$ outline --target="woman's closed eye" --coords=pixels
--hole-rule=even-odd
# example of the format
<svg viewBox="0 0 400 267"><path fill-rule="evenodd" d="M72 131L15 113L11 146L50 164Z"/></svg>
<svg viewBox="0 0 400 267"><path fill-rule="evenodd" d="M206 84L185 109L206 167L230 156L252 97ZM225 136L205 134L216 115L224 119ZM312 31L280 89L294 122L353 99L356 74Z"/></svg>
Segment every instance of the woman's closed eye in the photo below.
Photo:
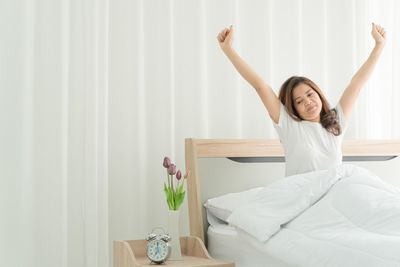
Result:
<svg viewBox="0 0 400 267"><path fill-rule="evenodd" d="M312 93L310 93L306 96L310 97L314 95L315 94L311 92ZM299 101L295 103L300 104L304 101L302 100L299 100Z"/></svg>

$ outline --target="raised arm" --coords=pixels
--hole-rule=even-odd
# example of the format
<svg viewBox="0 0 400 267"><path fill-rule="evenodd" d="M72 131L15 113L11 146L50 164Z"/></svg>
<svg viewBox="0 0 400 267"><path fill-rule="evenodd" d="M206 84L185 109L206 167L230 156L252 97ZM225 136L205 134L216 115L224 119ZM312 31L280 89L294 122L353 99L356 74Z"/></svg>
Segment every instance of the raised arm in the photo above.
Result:
<svg viewBox="0 0 400 267"><path fill-rule="evenodd" d="M384 29L380 26L373 23L372 26L372 36L375 41L375 46L366 61L357 72L353 77L350 83L344 92L340 100L340 102L346 121L349 119L351 111L353 108L358 96L361 89L364 85L371 75L375 67L383 49L385 45L386 39L386 33Z"/></svg>
<svg viewBox="0 0 400 267"><path fill-rule="evenodd" d="M223 51L228 58L243 78L253 86L260 97L269 114L271 118L275 123L279 123L280 103L278 98L275 93L269 85L240 57L232 47L233 38L234 34L233 28L231 25L229 29L226 28L219 33L217 37L220 46Z"/></svg>

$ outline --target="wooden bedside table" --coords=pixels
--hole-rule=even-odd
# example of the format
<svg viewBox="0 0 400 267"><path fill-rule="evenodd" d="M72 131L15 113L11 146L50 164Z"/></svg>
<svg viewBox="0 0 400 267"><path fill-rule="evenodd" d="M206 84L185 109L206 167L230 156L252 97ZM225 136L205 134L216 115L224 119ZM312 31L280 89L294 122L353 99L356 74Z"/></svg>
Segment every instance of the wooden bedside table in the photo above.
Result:
<svg viewBox="0 0 400 267"><path fill-rule="evenodd" d="M179 261L171 261L167 260L165 264L161 264L160 266L186 266L188 267L193 266L200 267L204 266L227 267L235 267L234 263L217 260L210 257L201 239L197 237L190 236L188 237L181 237L180 240L182 256L183 260ZM143 240L129 240L125 241L114 241L114 267L137 267L150 266L154 267L158 265L155 264L150 264L150 260L146 257L146 246L149 241Z"/></svg>

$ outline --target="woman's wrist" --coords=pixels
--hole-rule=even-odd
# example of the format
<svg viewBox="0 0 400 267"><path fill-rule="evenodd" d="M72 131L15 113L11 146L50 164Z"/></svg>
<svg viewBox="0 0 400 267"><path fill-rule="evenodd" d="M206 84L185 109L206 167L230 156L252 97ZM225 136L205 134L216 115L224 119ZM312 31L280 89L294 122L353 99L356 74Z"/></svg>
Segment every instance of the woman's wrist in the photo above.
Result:
<svg viewBox="0 0 400 267"><path fill-rule="evenodd" d="M230 46L231 47L227 47L222 49L224 53L228 58L232 58L234 56L235 52L235 50Z"/></svg>
<svg viewBox="0 0 400 267"><path fill-rule="evenodd" d="M232 46L226 46L228 47L224 47L222 48L223 52L227 55L232 53L234 49L233 50Z"/></svg>
<svg viewBox="0 0 400 267"><path fill-rule="evenodd" d="M385 45L385 41L376 41L375 43L375 47L379 49L382 49Z"/></svg>

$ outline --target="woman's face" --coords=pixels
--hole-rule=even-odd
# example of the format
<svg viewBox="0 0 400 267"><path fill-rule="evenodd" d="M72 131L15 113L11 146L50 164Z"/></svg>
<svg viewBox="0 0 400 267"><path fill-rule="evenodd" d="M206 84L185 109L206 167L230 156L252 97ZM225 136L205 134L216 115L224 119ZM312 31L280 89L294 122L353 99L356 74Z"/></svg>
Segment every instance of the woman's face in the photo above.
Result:
<svg viewBox="0 0 400 267"><path fill-rule="evenodd" d="M294 88L293 93L293 99L296 110L302 119L305 120L315 122L320 122L320 114L322 107L322 103L320 98L317 92L308 85L303 83L302 83Z"/></svg>

